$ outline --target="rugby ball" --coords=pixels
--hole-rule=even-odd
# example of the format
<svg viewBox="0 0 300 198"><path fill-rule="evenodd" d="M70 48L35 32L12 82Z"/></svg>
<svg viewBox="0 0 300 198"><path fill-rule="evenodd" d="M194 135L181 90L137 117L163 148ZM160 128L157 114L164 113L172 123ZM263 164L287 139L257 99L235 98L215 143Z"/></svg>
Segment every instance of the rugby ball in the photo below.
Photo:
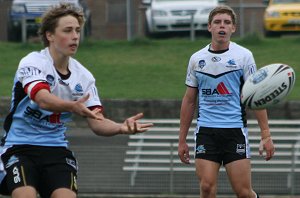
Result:
<svg viewBox="0 0 300 198"><path fill-rule="evenodd" d="M295 81L296 77L293 68L285 64L277 63L275 64L271 64L263 67L258 70L253 74L248 77L244 84L242 88L241 96L241 100L242 104L251 109L262 109L267 108L280 102L290 93L294 86Z"/></svg>

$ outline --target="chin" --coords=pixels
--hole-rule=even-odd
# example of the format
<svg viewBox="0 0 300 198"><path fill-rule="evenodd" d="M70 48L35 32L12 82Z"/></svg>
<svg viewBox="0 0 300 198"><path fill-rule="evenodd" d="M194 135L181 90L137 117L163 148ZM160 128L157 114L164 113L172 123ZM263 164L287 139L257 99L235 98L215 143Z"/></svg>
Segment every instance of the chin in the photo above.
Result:
<svg viewBox="0 0 300 198"><path fill-rule="evenodd" d="M74 50L71 51L67 54L70 56L71 56L75 55L77 51L77 50L72 51Z"/></svg>

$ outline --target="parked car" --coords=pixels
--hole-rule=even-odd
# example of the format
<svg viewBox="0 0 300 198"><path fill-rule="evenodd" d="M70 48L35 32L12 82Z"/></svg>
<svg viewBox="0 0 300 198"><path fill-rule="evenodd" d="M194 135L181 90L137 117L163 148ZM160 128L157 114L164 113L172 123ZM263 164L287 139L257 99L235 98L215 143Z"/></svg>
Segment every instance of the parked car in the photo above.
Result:
<svg viewBox="0 0 300 198"><path fill-rule="evenodd" d="M61 2L65 2L67 1L59 0L13 0L11 8L9 12L8 33L8 40L13 41L20 41L22 37L22 21L23 19L26 25L26 30L27 38L31 36L37 36L37 32L40 25L42 14L48 9L52 6L60 3ZM91 18L90 15L90 11L86 5L84 4L82 0L68 0L67 2L76 5L74 6L82 7L85 15L86 21L86 25L84 30L85 36L89 35L90 31L90 22Z"/></svg>
<svg viewBox="0 0 300 198"><path fill-rule="evenodd" d="M220 3L222 3L225 1L215 0L152 0L146 10L146 31L150 34L162 32L190 31L191 29L192 15L193 17L194 30L198 31L207 31L208 17L210 11ZM143 0L143 2L149 2L149 0Z"/></svg>
<svg viewBox="0 0 300 198"><path fill-rule="evenodd" d="M284 33L296 32L300 32L300 0L264 0L264 1L267 5L264 16L264 31L266 36L279 36Z"/></svg>

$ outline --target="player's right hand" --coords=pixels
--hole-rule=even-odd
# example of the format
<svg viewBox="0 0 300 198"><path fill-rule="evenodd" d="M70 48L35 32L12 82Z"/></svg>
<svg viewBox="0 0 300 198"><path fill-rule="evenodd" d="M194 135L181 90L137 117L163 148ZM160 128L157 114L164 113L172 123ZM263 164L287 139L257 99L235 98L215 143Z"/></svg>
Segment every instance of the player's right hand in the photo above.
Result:
<svg viewBox="0 0 300 198"><path fill-rule="evenodd" d="M72 109L72 112L86 118L90 118L98 120L102 120L103 118L102 114L100 114L101 110L102 109L96 109L92 111L88 108L86 107L84 103L88 100L89 96L89 94L87 94L87 95L74 102Z"/></svg>
<svg viewBox="0 0 300 198"><path fill-rule="evenodd" d="M178 155L181 161L182 162L186 164L190 164L189 148L188 147L187 143L179 143L178 148Z"/></svg>

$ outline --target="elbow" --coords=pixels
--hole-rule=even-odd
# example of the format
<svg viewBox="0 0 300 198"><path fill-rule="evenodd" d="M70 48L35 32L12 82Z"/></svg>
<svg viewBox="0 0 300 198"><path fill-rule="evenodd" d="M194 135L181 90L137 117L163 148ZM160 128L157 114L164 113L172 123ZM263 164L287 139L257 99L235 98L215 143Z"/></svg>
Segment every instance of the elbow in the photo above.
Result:
<svg viewBox="0 0 300 198"><path fill-rule="evenodd" d="M98 136L106 136L106 135L103 131L102 129L101 131L101 127L97 127L97 125L90 125L90 128L93 133Z"/></svg>
<svg viewBox="0 0 300 198"><path fill-rule="evenodd" d="M95 135L105 137L110 137L114 135L107 133L106 133L102 131L96 130L92 130Z"/></svg>
<svg viewBox="0 0 300 198"><path fill-rule="evenodd" d="M49 108L50 106L47 102L46 100L42 99L38 100L35 100L35 101L40 108L46 110L51 110Z"/></svg>

